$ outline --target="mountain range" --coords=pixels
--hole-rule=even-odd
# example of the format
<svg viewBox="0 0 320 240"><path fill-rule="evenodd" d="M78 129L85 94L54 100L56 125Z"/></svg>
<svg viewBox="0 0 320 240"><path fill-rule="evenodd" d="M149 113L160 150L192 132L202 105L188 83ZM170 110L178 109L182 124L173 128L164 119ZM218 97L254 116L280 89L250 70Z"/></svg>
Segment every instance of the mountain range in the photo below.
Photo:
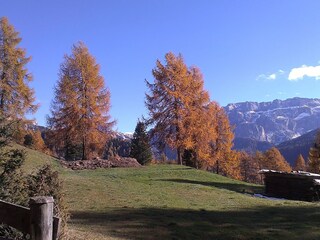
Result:
<svg viewBox="0 0 320 240"><path fill-rule="evenodd" d="M231 124L235 130L234 149L239 150L244 150L253 153L258 150L263 152L274 146L278 148L287 161L292 165L300 153L307 160L309 150L314 142L317 131L320 126L320 99L296 98L298 97L284 100L275 100L271 102L246 102L229 104L224 108L229 118ZM115 137L121 141L127 142L131 140L132 134L115 133ZM165 153L168 159L175 159L176 153L167 147Z"/></svg>
<svg viewBox="0 0 320 240"><path fill-rule="evenodd" d="M297 97L284 100L275 100L271 102L246 102L229 104L224 108L229 118L230 122L235 128L235 137L237 138L250 139L264 142L268 142L276 145L281 143L298 137L315 129L320 128L320 99L298 98Z"/></svg>
<svg viewBox="0 0 320 240"><path fill-rule="evenodd" d="M265 151L269 149L273 146L277 147L289 163L292 165L300 153L307 160L309 150L314 142L317 131L320 127L320 99L300 98L297 97L284 100L276 100L269 102L245 102L228 104L224 108L229 118L230 123L234 128L235 137L234 142L234 149L239 150L244 150L253 153L256 151ZM116 140L116 145L127 152L132 138L132 133L126 133L114 132L112 138ZM166 149L165 153L168 159L175 159L175 152L170 149ZM35 125L31 128L37 128L42 132L47 128Z"/></svg>
<svg viewBox="0 0 320 240"><path fill-rule="evenodd" d="M275 100L271 102L264 102L260 103L254 102L246 102L229 104L224 108L229 118L231 124L235 129L234 149L243 150L250 152L261 151L265 151L273 146L277 147L288 162L292 165L300 153L307 160L309 150L314 142L317 131L320 127L320 99L298 98L292 98L284 100Z"/></svg>

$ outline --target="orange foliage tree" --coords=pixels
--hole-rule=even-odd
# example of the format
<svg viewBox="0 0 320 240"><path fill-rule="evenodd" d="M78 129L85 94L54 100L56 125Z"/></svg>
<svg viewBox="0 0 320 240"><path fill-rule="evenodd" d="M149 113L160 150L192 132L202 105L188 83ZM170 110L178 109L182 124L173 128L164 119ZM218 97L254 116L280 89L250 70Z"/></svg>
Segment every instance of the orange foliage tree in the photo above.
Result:
<svg viewBox="0 0 320 240"><path fill-rule="evenodd" d="M289 172L292 170L289 164L288 163L277 148L275 147L270 148L272 149L267 150L264 154L263 158L260 159L260 165L261 169L266 169L280 171Z"/></svg>
<svg viewBox="0 0 320 240"><path fill-rule="evenodd" d="M208 93L204 88L204 83L202 75L200 71L197 67L187 67L181 55L175 56L172 52L165 55L165 65L158 60L156 64L156 68L152 71L154 78L154 84L146 81L149 92L146 96L146 105L149 111L149 117L146 121L153 126L152 131L152 135L160 147L167 145L177 150L178 163L182 164L184 159L186 163L198 168L200 167L205 168L211 167L216 163L218 159L227 161L225 156L231 153L233 134L227 117L223 110L216 102L210 101L210 97Z"/></svg>
<svg viewBox="0 0 320 240"><path fill-rule="evenodd" d="M0 118L1 124L0 128L2 129L6 126L7 130L10 128L12 136L16 133L13 132L24 128L23 124L27 122L24 114L33 113L37 110L38 106L34 103L35 99L34 94L34 90L27 85L32 81L32 76L28 71L26 67L31 58L25 56L26 54L25 50L19 47L21 40L19 34L9 22L7 18L3 17L0 20Z"/></svg>
<svg viewBox="0 0 320 240"><path fill-rule="evenodd" d="M243 181L254 183L262 183L261 181L261 177L259 174L259 169L260 171L258 159L253 156L243 151L242 151L238 153L240 155L238 155L240 163L240 167L241 177Z"/></svg>
<svg viewBox="0 0 320 240"><path fill-rule="evenodd" d="M215 141L212 145L212 155L215 171L217 174L221 173L225 175L227 175L228 168L228 164L230 166L228 162L228 158L230 159L234 159L236 158L233 154L231 150L233 146L233 142L234 136L232 129L230 125L228 117L225 112L224 109L218 106L217 108L216 115L217 122L216 129L217 137ZM229 155L233 155L231 158L228 157Z"/></svg>
<svg viewBox="0 0 320 240"><path fill-rule="evenodd" d="M317 132L319 133L317 133L314 145L310 148L309 152L308 161L308 171L315 173L320 173L320 131Z"/></svg>
<svg viewBox="0 0 320 240"><path fill-rule="evenodd" d="M187 93L191 90L191 75L181 55L177 56L170 52L165 55L166 66L164 65L157 59L156 66L152 71L154 78L154 83L146 82L148 89L149 87L150 94L146 94L146 104L149 114L148 124L154 125L151 136L156 139L159 148L164 148L166 144L177 150L178 163L182 165L182 155L184 150L185 138L183 135L184 116L186 107L190 98L186 97Z"/></svg>
<svg viewBox="0 0 320 240"><path fill-rule="evenodd" d="M306 164L304 159L302 155L300 153L298 157L295 161L293 170L298 171L306 171Z"/></svg>
<svg viewBox="0 0 320 240"><path fill-rule="evenodd" d="M219 106L215 102L211 102L208 92L204 90L204 83L202 75L199 69L195 67L190 67L191 80L191 86L190 91L186 94L189 99L186 104L183 119L183 128L181 129L184 137L184 142L183 147L185 152L184 159L185 161L189 161L189 165L198 168L203 168L212 165L212 144L216 139L217 135L216 131L217 123L215 114ZM187 159L185 155L189 155Z"/></svg>
<svg viewBox="0 0 320 240"><path fill-rule="evenodd" d="M110 106L110 91L105 87L103 78L100 74L100 66L96 62L95 58L89 53L88 48L81 42L73 46L71 55L66 55L63 62L60 67L59 78L58 84L55 88L55 97L52 104L51 115L48 119L48 124L52 131L56 143L60 143L66 152L70 146L76 146L81 152L81 159L88 159L95 154L100 154L104 146L109 133L114 123L110 118L109 112Z"/></svg>

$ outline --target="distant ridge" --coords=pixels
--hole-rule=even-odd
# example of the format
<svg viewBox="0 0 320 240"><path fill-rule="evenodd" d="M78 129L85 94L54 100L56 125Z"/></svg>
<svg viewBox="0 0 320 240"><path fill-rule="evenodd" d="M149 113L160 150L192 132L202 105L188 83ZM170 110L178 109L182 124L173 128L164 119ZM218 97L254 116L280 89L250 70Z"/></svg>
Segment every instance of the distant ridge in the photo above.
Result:
<svg viewBox="0 0 320 240"><path fill-rule="evenodd" d="M317 133L320 129L316 129L314 130L309 132L299 137L282 143L277 146L277 147L288 162L293 166L293 165L299 154L302 154L306 162L307 162L308 158L308 155L310 147L314 144L316 135Z"/></svg>
<svg viewBox="0 0 320 240"><path fill-rule="evenodd" d="M293 139L320 127L320 99L302 98L296 97L284 100L276 100L269 102L245 102L228 104L224 109L228 115L231 124L235 126L235 134L236 138L249 139L277 144Z"/></svg>

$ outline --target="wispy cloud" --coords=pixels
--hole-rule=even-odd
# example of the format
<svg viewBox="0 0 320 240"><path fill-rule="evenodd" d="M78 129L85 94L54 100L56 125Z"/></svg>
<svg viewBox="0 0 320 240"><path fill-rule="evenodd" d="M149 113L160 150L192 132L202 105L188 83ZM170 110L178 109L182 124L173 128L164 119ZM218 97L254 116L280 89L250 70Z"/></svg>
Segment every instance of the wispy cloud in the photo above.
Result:
<svg viewBox="0 0 320 240"><path fill-rule="evenodd" d="M289 72L288 80L293 81L297 81L302 79L305 77L309 77L317 79L315 80L320 80L320 65L316 66L311 66L303 65L300 67L291 69L290 74Z"/></svg>
<svg viewBox="0 0 320 240"><path fill-rule="evenodd" d="M268 74L260 74L256 79L256 80L271 81L276 80L278 76L283 74L286 73L282 70L278 70L276 73Z"/></svg>

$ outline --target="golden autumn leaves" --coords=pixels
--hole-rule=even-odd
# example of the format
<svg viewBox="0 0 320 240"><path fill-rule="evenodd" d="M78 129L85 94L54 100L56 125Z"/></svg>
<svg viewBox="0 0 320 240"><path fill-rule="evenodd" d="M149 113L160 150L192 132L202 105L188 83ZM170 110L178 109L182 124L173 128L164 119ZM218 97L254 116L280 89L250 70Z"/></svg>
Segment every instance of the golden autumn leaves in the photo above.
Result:
<svg viewBox="0 0 320 240"><path fill-rule="evenodd" d="M81 159L89 159L95 156L100 156L108 136L115 122L110 120L109 112L110 108L110 91L105 87L103 77L99 74L100 68L93 56L91 56L86 46L81 42L73 46L71 55L66 55L63 62L60 67L59 80L55 89L55 97L52 104L51 115L48 119L49 126L52 131L52 136L59 147L68 150L68 148L77 147L81 152Z"/></svg>
<svg viewBox="0 0 320 240"><path fill-rule="evenodd" d="M280 159L272 165L271 160L259 162L248 155L231 150L234 136L227 115L217 102L211 100L208 92L204 88L204 79L198 67L187 67L181 55L177 56L170 52L165 55L164 63L158 60L152 72L154 78L152 82L146 81L148 91L145 102L148 112L146 122L150 128L152 140L160 150L167 146L177 151L177 156L179 164L187 164L194 167L206 169L239 179L253 179L257 176L250 176L249 172L256 172L256 169L265 164L270 168L278 167L286 170L290 168L279 158L279 154L270 152L270 159ZM48 119L49 130L46 137L47 142L58 156L64 156L71 160L80 159L88 159L102 155L106 141L110 135L115 122L110 119L110 92L104 83L104 79L100 72L100 67L85 45L80 42L73 46L70 54L65 56L59 71L59 78L54 90L55 95L51 107L51 113ZM36 110L34 91L27 85L32 79L25 66L31 59L25 56L25 51L17 46L22 40L6 18L0 18L0 125L12 120L25 122L25 115ZM34 136L35 140L42 136ZM44 144L38 144L40 149Z"/></svg>
<svg viewBox="0 0 320 240"><path fill-rule="evenodd" d="M204 88L203 77L198 67L187 67L181 55L177 56L169 52L165 56L165 63L156 60L156 66L152 71L154 82L146 82L148 90L145 101L148 112L147 124L151 127L152 139L160 149L167 146L177 150L178 161L198 168L203 168L234 177L239 178L241 165L239 154L231 149L234 136L227 117L222 107L216 102L210 100L209 94ZM106 142L115 123L110 116L110 93L104 84L104 80L100 73L100 67L85 45L81 42L74 45L70 55L65 55L59 71L59 78L54 90L55 95L51 108L51 114L48 118L48 125L50 130L47 134L47 139L51 140L50 146L60 156L67 156L71 159L89 159L101 155ZM18 47L21 39L5 17L0 20L1 31L0 41L1 45L0 66L0 113L2 119L25 120L25 114L36 110L34 91L27 85L32 79L25 66L29 62L30 58L25 57L25 51Z"/></svg>
<svg viewBox="0 0 320 240"><path fill-rule="evenodd" d="M177 56L170 52L165 55L165 66L158 60L155 67L152 72L154 77L154 83L146 82L150 92L146 96L146 103L149 113L148 123L153 127L151 133L160 148L166 145L177 150L178 164L189 161L194 167L213 168L218 160L222 161L227 153L231 151L233 135L228 119L222 108L215 102L210 100L209 94L204 88L204 83L202 75L200 71L197 67L187 67L181 55Z"/></svg>

